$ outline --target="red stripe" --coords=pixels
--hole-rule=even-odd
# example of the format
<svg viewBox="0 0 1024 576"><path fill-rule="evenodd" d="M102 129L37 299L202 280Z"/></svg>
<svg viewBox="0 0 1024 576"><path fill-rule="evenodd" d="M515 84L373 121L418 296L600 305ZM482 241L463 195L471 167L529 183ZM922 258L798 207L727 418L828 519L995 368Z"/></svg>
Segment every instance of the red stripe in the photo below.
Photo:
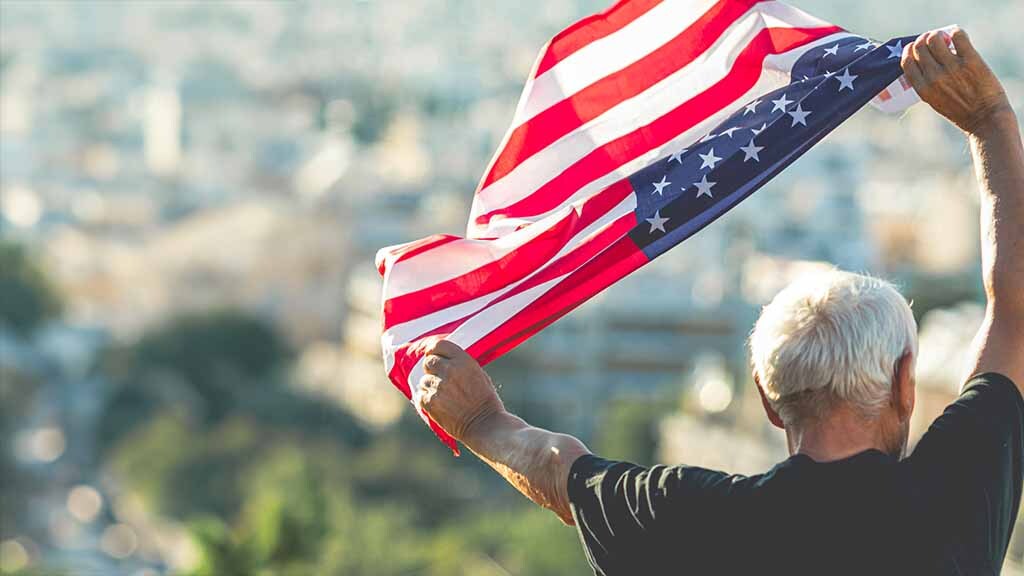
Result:
<svg viewBox="0 0 1024 576"><path fill-rule="evenodd" d="M481 363L485 364L507 352L526 339L563 316L610 285L649 262L647 257L627 235L601 254L567 277L557 285L517 314L469 347L466 351Z"/></svg>
<svg viewBox="0 0 1024 576"><path fill-rule="evenodd" d="M610 186L583 203L580 212L572 211L549 229L500 258L450 280L386 300L384 304L384 330L388 328L496 291L533 273L555 256L578 232L596 221L633 192L627 179Z"/></svg>
<svg viewBox="0 0 1024 576"><path fill-rule="evenodd" d="M547 109L515 128L482 182L481 188L485 188L509 173L519 164L561 138L620 103L641 93L687 65L710 48L757 0L721 0L689 27L653 52L630 65L599 80Z"/></svg>
<svg viewBox="0 0 1024 576"><path fill-rule="evenodd" d="M562 257L538 275L511 292L488 304L488 308L519 293L565 274L567 270L578 269L549 291L468 349L472 356L480 346L492 346L479 361L485 364L513 347L620 278L640 267L649 260L626 235L636 224L635 214L631 213L619 219L580 248ZM408 379L414 367L424 355L428 337L435 336L443 338L481 311L456 320L431 330L396 348L393 353L394 363L388 375L393 384L411 401L412 395ZM428 423L439 439L459 454L454 439L428 417ZM537 320L538 313L530 312L537 307L544 319ZM604 249L609 241L615 241L610 248ZM554 309L561 304L565 310ZM523 329L528 322L534 323Z"/></svg>
<svg viewBox="0 0 1024 576"><path fill-rule="evenodd" d="M437 234L422 239L404 244L389 252L376 263L381 277L385 274L387 268L398 262L409 259L421 253L453 241L459 239L457 236L445 234Z"/></svg>
<svg viewBox="0 0 1024 576"><path fill-rule="evenodd" d="M791 28L774 28L762 30L740 54L728 75L714 85L647 125L639 128L594 150L545 184L529 196L511 205L477 217L476 223L483 227L496 215L513 215L520 216L542 214L558 207L586 184L609 173L650 150L662 145L719 111L725 104L733 102L755 85L762 73L763 60L768 56L789 51L841 30L836 26L809 29Z"/></svg>
<svg viewBox="0 0 1024 576"><path fill-rule="evenodd" d="M539 76L559 62L592 42L610 35L626 26L658 4L662 0L621 0L614 5L602 12L583 18L563 30L552 39L538 65L535 76Z"/></svg>

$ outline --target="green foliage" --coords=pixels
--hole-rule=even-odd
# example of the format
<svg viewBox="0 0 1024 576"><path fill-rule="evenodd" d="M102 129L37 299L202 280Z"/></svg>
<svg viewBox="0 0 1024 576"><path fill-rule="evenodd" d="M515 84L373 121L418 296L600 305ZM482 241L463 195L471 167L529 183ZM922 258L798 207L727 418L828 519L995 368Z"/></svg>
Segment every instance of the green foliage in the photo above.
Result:
<svg viewBox="0 0 1024 576"><path fill-rule="evenodd" d="M566 576L592 574L586 563L574 530L565 526L551 513L530 505L496 510L492 509L472 514L457 522L451 522L435 540L431 553L430 576L475 576L515 574L534 576Z"/></svg>
<svg viewBox="0 0 1024 576"><path fill-rule="evenodd" d="M427 547L410 529L411 510L393 505L358 507L346 488L341 470L328 463L314 461L307 452L292 446L280 446L250 470L248 481L243 482L245 503L236 523L231 528L222 520L209 518L195 524L192 531L202 559L195 576L267 574L342 574L356 576L396 576L420 570L427 563Z"/></svg>
<svg viewBox="0 0 1024 576"><path fill-rule="evenodd" d="M5 326L21 336L28 336L45 321L58 315L61 309L61 304L57 292L39 267L20 245L11 242L0 240L0 326Z"/></svg>
<svg viewBox="0 0 1024 576"><path fill-rule="evenodd" d="M367 434L351 417L332 405L298 395L278 382L284 379L292 356L289 346L272 325L260 319L232 311L220 311L209 314L184 316L145 334L134 344L108 350L101 369L118 387L109 400L100 431L100 445L106 447L113 446L138 426L143 425L169 404L189 413L192 425L215 426L230 415L245 415L268 426L307 430L317 434L332 434L355 446L366 441Z"/></svg>
<svg viewBox="0 0 1024 576"><path fill-rule="evenodd" d="M393 428L371 435L349 415L331 403L306 397L285 385L290 355L270 325L222 312L209 318L186 317L150 332L133 345L111 351L103 367L121 389L107 410L104 457L109 472L140 496L151 514L186 523L201 554L193 576L279 576L318 574L357 576L442 576L571 575L588 573L573 530L563 526L553 515L530 504L473 456L456 458L428 432L412 410Z"/></svg>
<svg viewBox="0 0 1024 576"><path fill-rule="evenodd" d="M431 576L482 576L516 574L536 576L567 576L589 573L572 530L565 527L551 514L537 508L495 509L484 504L473 514L454 520L433 531L418 528L415 509L397 503L357 499L343 485L333 482L330 470L314 463L303 451L283 448L253 471L253 480L247 484L246 503L238 523L231 530L223 522L207 520L194 526L192 533L201 551L202 563L194 576L248 574L343 574L347 576L400 576L413 573Z"/></svg>
<svg viewBox="0 0 1024 576"><path fill-rule="evenodd" d="M146 335L127 350L114 367L122 372L121 377L135 380L162 375L180 379L200 397L207 421L217 421L233 408L236 393L270 385L274 382L275 371L284 366L291 357L289 347L273 326L261 319L234 311L217 311L212 313L184 316Z"/></svg>
<svg viewBox="0 0 1024 576"><path fill-rule="evenodd" d="M612 459L625 459L646 465L655 464L658 438L657 424L664 415L673 409L676 403L669 400L652 399L618 399L607 403L601 427L597 430L595 445L602 456Z"/></svg>

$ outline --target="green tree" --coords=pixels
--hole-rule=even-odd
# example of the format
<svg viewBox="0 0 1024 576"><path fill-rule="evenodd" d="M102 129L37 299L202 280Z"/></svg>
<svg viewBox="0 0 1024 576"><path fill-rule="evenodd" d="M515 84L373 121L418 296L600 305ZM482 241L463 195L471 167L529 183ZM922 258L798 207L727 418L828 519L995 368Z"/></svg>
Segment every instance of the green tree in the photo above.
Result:
<svg viewBox="0 0 1024 576"><path fill-rule="evenodd" d="M275 371L285 366L291 356L290 348L272 325L261 319L231 310L177 317L166 325L145 335L131 350L131 368L135 375L151 375L155 373L169 373L181 378L202 398L207 420L214 421L219 419L232 408L236 393L276 384Z"/></svg>
<svg viewBox="0 0 1024 576"><path fill-rule="evenodd" d="M60 300L55 289L36 262L31 259L23 247L12 242L0 240L0 326L6 326L18 335L28 336L45 321L59 315L61 308Z"/></svg>
<svg viewBox="0 0 1024 576"><path fill-rule="evenodd" d="M169 403L185 405L191 414L200 416L199 422L213 426L242 404L258 404L278 383L292 356L289 346L269 322L237 311L225 310L178 317L146 333L136 343L111 349L104 356L101 369L119 387L109 400L100 435L100 445L109 446L136 426L147 421L160 407Z"/></svg>

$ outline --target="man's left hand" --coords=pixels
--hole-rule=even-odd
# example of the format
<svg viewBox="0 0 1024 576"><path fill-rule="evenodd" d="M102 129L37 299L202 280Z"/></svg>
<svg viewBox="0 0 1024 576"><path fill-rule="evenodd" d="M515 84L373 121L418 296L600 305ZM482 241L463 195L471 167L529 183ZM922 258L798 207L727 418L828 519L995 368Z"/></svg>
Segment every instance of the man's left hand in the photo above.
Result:
<svg viewBox="0 0 1024 576"><path fill-rule="evenodd" d="M419 407L448 433L455 438L464 442L474 429L493 415L504 412L504 407L490 378L478 363L461 348L443 339L428 345L424 365L425 374L419 382Z"/></svg>

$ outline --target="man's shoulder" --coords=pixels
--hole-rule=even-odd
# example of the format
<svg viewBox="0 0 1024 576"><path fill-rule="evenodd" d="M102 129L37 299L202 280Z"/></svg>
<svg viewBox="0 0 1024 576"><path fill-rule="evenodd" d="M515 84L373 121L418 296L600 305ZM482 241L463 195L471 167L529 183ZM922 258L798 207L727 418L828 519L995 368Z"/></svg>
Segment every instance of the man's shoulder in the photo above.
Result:
<svg viewBox="0 0 1024 576"><path fill-rule="evenodd" d="M997 394L1005 397L1005 399L1015 401L1023 401L1020 389L1012 379L1005 375L997 372L983 372L970 377L964 385L962 395L972 391L980 394L983 390L986 393Z"/></svg>
<svg viewBox="0 0 1024 576"><path fill-rule="evenodd" d="M1007 435L1021 435L1021 428L1024 424L1024 399L1015 383L1007 376L994 372L985 372L974 375L967 380L960 394L932 424L918 445L915 454L933 442L968 447L974 442L985 443L995 437L1001 444Z"/></svg>
<svg viewBox="0 0 1024 576"><path fill-rule="evenodd" d="M756 491L777 476L789 474L791 466L787 460L762 473L752 475L736 474L714 469L684 464L643 466L631 462L607 459L589 453L577 459L571 468L569 482L570 500L580 497L595 495L595 491L618 492L625 490L642 490L648 493L655 493L667 498L683 498L688 494L699 493L707 498L716 494L724 496L737 496Z"/></svg>

